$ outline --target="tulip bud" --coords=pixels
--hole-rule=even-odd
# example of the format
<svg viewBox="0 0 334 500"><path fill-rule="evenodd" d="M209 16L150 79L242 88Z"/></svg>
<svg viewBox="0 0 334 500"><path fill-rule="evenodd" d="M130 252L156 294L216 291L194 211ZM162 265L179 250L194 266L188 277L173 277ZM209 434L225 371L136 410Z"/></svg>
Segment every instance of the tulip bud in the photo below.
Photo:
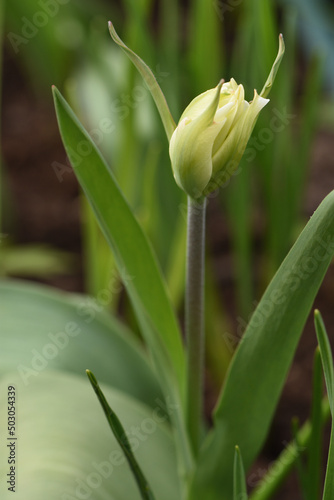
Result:
<svg viewBox="0 0 334 500"><path fill-rule="evenodd" d="M269 100L258 95L255 90L253 102L249 103L244 99L244 88L232 79L227 83L220 82L218 86L201 94L190 103L182 115L179 123L170 140L170 155L174 176L178 185L191 197L196 198L206 195L228 179L236 169L241 159L259 113Z"/></svg>
<svg viewBox="0 0 334 500"><path fill-rule="evenodd" d="M146 82L158 109L170 144L169 150L173 172L177 183L191 198L199 198L206 195L228 180L237 168L243 154L259 113L269 100L265 98L268 94L271 88L284 53L284 45L283 36L279 35L279 46L278 53L266 82L260 94L255 91L253 100L249 103L244 98L244 88L232 79L225 84L222 80L216 88L207 91L201 94L192 101L185 110L176 126L169 109L164 95L152 72L142 59L128 47L124 43L117 34L111 22L109 22L109 30L114 41L123 49L139 71Z"/></svg>

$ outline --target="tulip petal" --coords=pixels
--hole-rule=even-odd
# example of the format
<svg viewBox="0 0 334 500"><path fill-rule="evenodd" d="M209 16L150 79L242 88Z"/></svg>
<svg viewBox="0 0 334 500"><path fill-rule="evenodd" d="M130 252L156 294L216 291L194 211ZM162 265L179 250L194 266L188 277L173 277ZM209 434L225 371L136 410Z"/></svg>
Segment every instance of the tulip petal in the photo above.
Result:
<svg viewBox="0 0 334 500"><path fill-rule="evenodd" d="M168 140L170 140L173 133L176 127L176 125L168 106L166 99L152 71L140 57L129 48L123 42L116 32L110 20L108 23L110 34L115 43L119 45L126 53L127 55L136 67L146 83L151 94L154 100L163 123Z"/></svg>
<svg viewBox="0 0 334 500"><path fill-rule="evenodd" d="M212 149L215 138L223 126L226 120L216 123L213 122L214 117L219 101L221 86L222 88L222 80L215 90L215 94L210 94L211 99L208 105L201 114L192 120L188 117L183 117L174 132L170 142L170 155L174 176L178 185L189 195L194 198L199 198L210 179L212 174Z"/></svg>
<svg viewBox="0 0 334 500"><path fill-rule="evenodd" d="M220 148L213 157L213 171L212 180L205 190L207 194L226 182L237 168L244 152L251 134L255 125L258 116L263 107L270 101L260 96L254 89L254 100L249 104L244 100L245 111L243 115L233 127L230 133L225 140Z"/></svg>
<svg viewBox="0 0 334 500"><path fill-rule="evenodd" d="M275 78L285 50L285 46L283 36L281 33L279 36L279 47L277 56L274 62L266 82L260 94L261 97L266 97L269 93L273 84Z"/></svg>

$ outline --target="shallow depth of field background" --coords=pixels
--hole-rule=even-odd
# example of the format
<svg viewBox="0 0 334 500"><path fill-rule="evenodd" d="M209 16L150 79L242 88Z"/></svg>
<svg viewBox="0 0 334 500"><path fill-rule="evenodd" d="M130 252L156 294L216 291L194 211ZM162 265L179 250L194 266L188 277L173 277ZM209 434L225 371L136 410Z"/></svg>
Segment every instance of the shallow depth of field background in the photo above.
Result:
<svg viewBox="0 0 334 500"><path fill-rule="evenodd" d="M209 200L207 227L207 364L206 403L209 414L233 351L259 298L305 223L321 201L334 187L334 7L330 1L320 0L269 1L265 0L139 0L25 0L21 2L4 2L0 16L2 35L2 141L0 239L0 271L2 275L39 281L64 290L94 294L102 304L135 326L131 309L119 283L112 257L81 194L61 144L52 102L51 85L55 84L65 95L111 165L128 200L149 236L165 274L172 298L182 321L185 235L185 197L174 183L168 157L168 145L158 116L146 87L124 54L112 41L107 31L107 21L111 19L120 35L152 68L165 94L176 122L188 102L199 93L216 86L221 77L228 81L232 76L245 87L247 100L251 100L254 88L261 90L277 52L279 32L285 35L286 53L270 96L271 101L261 115L236 176ZM316 340L311 317L303 336L263 453L249 474L249 486L254 486L291 438L291 418L297 415L302 423L309 414L313 356ZM334 269L331 265L314 305L322 312L330 337L334 340ZM296 478L292 477L276 499L297 500ZM78 153L78 162L85 152L82 148Z"/></svg>

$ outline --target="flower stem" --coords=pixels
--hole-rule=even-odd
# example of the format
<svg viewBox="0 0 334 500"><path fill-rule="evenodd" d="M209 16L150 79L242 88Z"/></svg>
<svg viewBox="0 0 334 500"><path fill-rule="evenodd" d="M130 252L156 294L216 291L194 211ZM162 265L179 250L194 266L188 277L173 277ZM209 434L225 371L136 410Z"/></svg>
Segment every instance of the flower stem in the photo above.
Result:
<svg viewBox="0 0 334 500"><path fill-rule="evenodd" d="M202 417L203 384L204 368L204 267L205 245L205 227L206 197L198 201L188 197L188 217L187 240L186 275L185 318L185 325L187 349L187 370L186 405L186 419L191 445L196 456L199 448Z"/></svg>

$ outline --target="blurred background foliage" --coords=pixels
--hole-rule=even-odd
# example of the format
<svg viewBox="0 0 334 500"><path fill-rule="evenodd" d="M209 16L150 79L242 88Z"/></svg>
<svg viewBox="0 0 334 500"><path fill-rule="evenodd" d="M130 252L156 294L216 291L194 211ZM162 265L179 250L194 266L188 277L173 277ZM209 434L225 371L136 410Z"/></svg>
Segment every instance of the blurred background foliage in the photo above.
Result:
<svg viewBox="0 0 334 500"><path fill-rule="evenodd" d="M162 266L174 304L181 315L184 279L185 226L186 200L173 180L163 128L148 91L136 71L108 34L107 21L112 20L122 39L151 66L161 86L176 121L184 108L197 94L215 86L221 78L228 80L233 77L245 87L247 100L251 100L254 88L261 90L277 51L279 32L285 35L286 53L271 95L271 103L262 112L236 176L211 197L209 203L206 301L207 305L208 360L212 377L218 382L222 379L243 325L308 217L320 199L309 208L304 204L316 136L323 130L333 142L334 126L334 11L332 3L321 0L209 0L154 0L25 0L21 2L2 1L0 18L3 44L3 147L1 177L1 224L0 269L3 274L47 280L51 275L78 273L82 278L77 288L97 297L103 305L134 320L130 307L116 283L118 279L113 259L88 206L78 190L60 145L52 107L50 87L53 83L64 91L72 106L108 160L128 201L148 234ZM82 264L76 248L54 236L55 225L50 224L45 241L21 228L16 204L24 191L12 189L13 172L28 171L35 157L26 153L22 139L36 148L42 165L35 178L37 185L44 169L60 203L66 188L71 199L80 200L75 209L80 213ZM323 198L334 186L333 169L326 165ZM32 126L34 113L44 115L40 127ZM235 317L238 321L238 335L221 334L235 330ZM65 211L60 218L70 219L73 214ZM38 207L36 217L43 218L43 208ZM23 203L21 213L29 209Z"/></svg>

